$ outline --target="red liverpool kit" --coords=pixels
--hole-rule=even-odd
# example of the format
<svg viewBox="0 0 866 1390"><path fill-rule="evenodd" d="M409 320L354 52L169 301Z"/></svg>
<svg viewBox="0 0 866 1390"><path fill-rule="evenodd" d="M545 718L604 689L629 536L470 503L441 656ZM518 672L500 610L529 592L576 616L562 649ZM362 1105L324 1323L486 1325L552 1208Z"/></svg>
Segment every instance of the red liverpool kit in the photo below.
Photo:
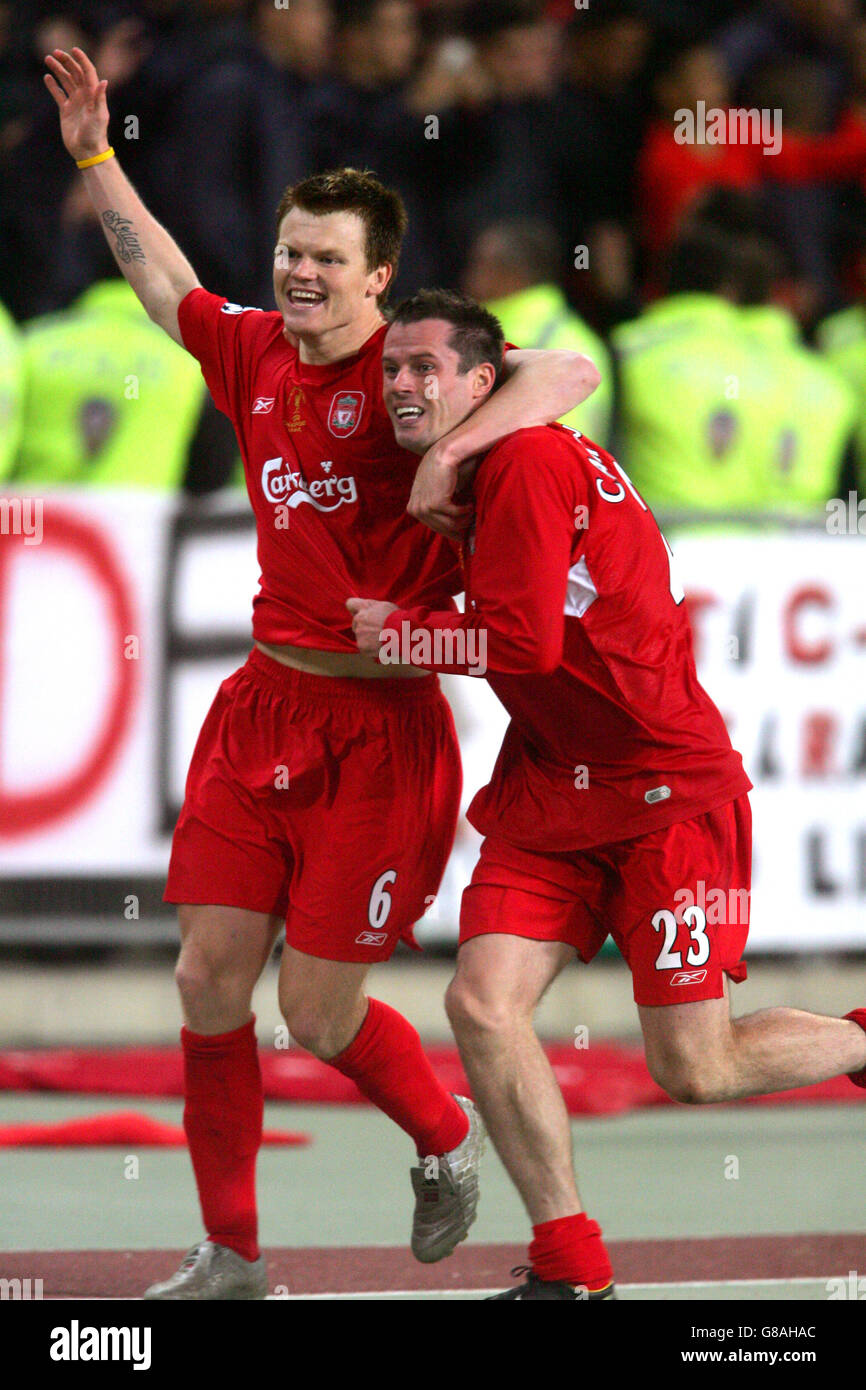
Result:
<svg viewBox="0 0 866 1390"><path fill-rule="evenodd" d="M222 684L194 753L174 841L166 894L167 901L222 904L286 916L288 943L315 956L359 962L385 959L435 896L456 828L461 782L459 755L451 713L435 679L347 679L313 676L286 667L255 650L245 666ZM330 365L307 365L284 337L281 314L237 306L197 288L182 300L178 316L183 343L198 360L215 403L235 424L257 528L260 587L253 603L253 636L264 643L356 652L346 600L352 595L398 595L402 602L455 610L451 595L463 587L455 550L405 513L418 459L397 447L382 402L382 326L357 353Z"/></svg>
<svg viewBox="0 0 866 1390"><path fill-rule="evenodd" d="M748 780L718 711L696 678L690 625L669 548L645 503L609 453L558 425L517 431L488 452L475 478L476 524L465 553L466 614L420 606L401 609L389 616L383 648L432 669L484 675L512 717L490 781L472 800L468 818L488 839L464 902L462 937L495 930L569 941L589 960L610 930L632 966L638 1003L668 1003L721 995L723 971L742 977L749 879ZM708 922L707 896L711 888L737 893L737 924ZM546 900L533 914L526 893Z"/></svg>

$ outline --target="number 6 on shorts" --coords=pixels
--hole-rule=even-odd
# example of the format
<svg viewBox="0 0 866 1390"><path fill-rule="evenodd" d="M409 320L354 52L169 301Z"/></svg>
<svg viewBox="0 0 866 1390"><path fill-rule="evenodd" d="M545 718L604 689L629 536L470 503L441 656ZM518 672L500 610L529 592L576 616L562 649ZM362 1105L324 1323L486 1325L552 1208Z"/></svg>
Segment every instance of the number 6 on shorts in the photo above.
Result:
<svg viewBox="0 0 866 1390"><path fill-rule="evenodd" d="M391 896L386 890L387 885L395 883L397 876L397 871L392 869L384 872L376 881L371 892L368 910L368 920L371 927L375 929L381 929L388 917L392 906Z"/></svg>

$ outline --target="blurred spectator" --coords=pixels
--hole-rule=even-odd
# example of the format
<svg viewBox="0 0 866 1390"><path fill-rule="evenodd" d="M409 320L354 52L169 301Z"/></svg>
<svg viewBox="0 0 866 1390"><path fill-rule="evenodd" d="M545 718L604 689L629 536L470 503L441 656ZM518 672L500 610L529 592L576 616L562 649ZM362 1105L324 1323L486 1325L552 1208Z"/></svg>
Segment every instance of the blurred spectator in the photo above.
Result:
<svg viewBox="0 0 866 1390"><path fill-rule="evenodd" d="M379 140L386 131L384 114L395 115L400 91L413 72L419 51L420 35L417 13L411 0L342 0L335 13L335 74L308 106L312 165L315 170L370 164L378 170L386 150L379 149Z"/></svg>
<svg viewBox="0 0 866 1390"><path fill-rule="evenodd" d="M449 193L449 230L462 264L473 238L492 220L531 213L547 221L556 221L555 152L551 135L558 68L556 32L536 0L482 0L467 7L462 31L474 46L479 80L474 101L464 103L461 112L461 159L452 172L458 182Z"/></svg>
<svg viewBox="0 0 866 1390"><path fill-rule="evenodd" d="M651 506L799 514L822 508L827 499L837 495L848 465L857 409L850 389L824 361L800 342L794 317L772 303L772 290L780 268L770 245L755 238L745 238L698 224L685 228L671 254L666 297L655 302L634 322L620 326L612 336L620 374L620 446L623 463Z"/></svg>
<svg viewBox="0 0 866 1390"><path fill-rule="evenodd" d="M333 33L333 11L330 0L292 0L288 8L277 9L272 0L255 0L252 12L252 25L260 45L271 62L282 74L289 98L296 101L306 96L312 87L327 75L331 61Z"/></svg>
<svg viewBox="0 0 866 1390"><path fill-rule="evenodd" d="M724 24L730 25L741 12L750 13L761 0L703 0L697 5L694 0L641 0L641 9L656 27L679 42L689 42L711 35Z"/></svg>
<svg viewBox="0 0 866 1390"><path fill-rule="evenodd" d="M696 112L698 101L704 102L706 109L728 109L730 96L727 73L719 56L712 47L702 44L666 53L659 62L652 87L659 115L649 126L637 168L637 188L641 240L652 264L670 243L683 216L702 191L710 187L754 187L757 181L753 148L745 143L709 143L704 137L686 142L678 139L676 120L679 112Z"/></svg>
<svg viewBox="0 0 866 1390"><path fill-rule="evenodd" d="M8 476L18 452L20 443L22 408L22 380L23 374L20 335L13 319L6 309L0 304L0 484Z"/></svg>
<svg viewBox="0 0 866 1390"><path fill-rule="evenodd" d="M765 66L794 59L810 59L820 71L824 95L827 102L829 124L833 123L841 107L848 85L846 46L851 28L858 14L857 0L765 0L751 14L735 21L716 36L716 42L734 85L737 101L746 100L752 85Z"/></svg>
<svg viewBox="0 0 866 1390"><path fill-rule="evenodd" d="M93 46L94 34L88 34L76 19L59 14L46 16L23 30L24 44L16 67L29 92L27 104L4 130L0 160L5 195L0 202L0 298L17 319L54 308L62 301L59 232L59 211L77 172L58 138L56 108L41 83L40 67L44 54L54 47Z"/></svg>
<svg viewBox="0 0 866 1390"><path fill-rule="evenodd" d="M16 17L11 0L0 0L0 161L24 136L28 128L28 112L30 103L31 91L27 78L26 49L26 39L16 21Z"/></svg>
<svg viewBox="0 0 866 1390"><path fill-rule="evenodd" d="M854 110L846 110L830 133L821 134L825 117L823 88L814 67L799 61L765 69L753 107L739 109L745 117L751 112L753 124L742 128L733 124L727 73L713 48L699 44L664 57L653 88L662 117L650 125L637 167L642 240L652 273L688 211L712 188L756 189L761 187L789 241L797 267L815 283L819 299L829 300L838 295L831 250L835 224L836 194L827 185L861 176L866 164L866 124Z"/></svg>
<svg viewBox="0 0 866 1390"><path fill-rule="evenodd" d="M270 230L283 187L311 169L347 164L371 167L404 195L411 221L394 296L434 283L457 284L471 244L490 222L532 215L555 227L562 253L556 279L581 317L600 332L636 315L643 297L658 292L658 269L685 216L714 188L759 189L794 256L804 318L812 320L845 302L838 244L852 182L866 189L866 19L857 0L591 0L584 10L569 0L339 0L118 0L0 0L0 298L18 320L68 305L97 277L100 235L82 207L80 181L57 136L55 109L42 84L43 54L53 46L85 46L110 84L112 137L132 182L187 252L204 284L242 303L271 305ZM782 153L766 156L759 145L677 141L674 115L698 104L728 110L736 102L785 112Z"/></svg>
<svg viewBox="0 0 866 1390"><path fill-rule="evenodd" d="M775 225L787 246L799 276L813 285L816 314L838 305L841 294L836 247L850 180L861 180L866 166L866 123L851 105L832 110L820 65L812 59L788 59L766 65L753 85L752 100L757 106L784 111L784 144L780 161L769 159L759 171L765 182L764 196Z"/></svg>
<svg viewBox="0 0 866 1390"><path fill-rule="evenodd" d="M444 43L428 54L423 47L417 13L411 0L347 0L336 9L336 69L332 77L312 92L303 112L309 132L312 170L346 166L372 168L385 184L398 186L409 215L409 227L392 293L396 299L424 285L453 281L456 270L446 222L456 167L466 152L455 105L465 89L465 54Z"/></svg>
<svg viewBox="0 0 866 1390"><path fill-rule="evenodd" d="M114 95L115 120L129 112L139 115L139 140L122 141L118 150L148 207L169 229L190 260L205 287L239 303L272 307L273 218L283 189L306 172L308 160L302 117L285 94L280 75L255 41L245 20L246 0L198 0L190 14L169 0L170 15L152 30L152 48L131 80ZM117 147L122 128L113 137ZM159 0L148 0L155 10Z"/></svg>
<svg viewBox="0 0 866 1390"><path fill-rule="evenodd" d="M571 276L568 287L571 296L595 322L606 325L637 310L631 298L633 274L632 236L634 167L641 142L647 102L642 78L652 32L640 0L606 0L574 15L566 31L564 51L564 83L557 96L551 142L553 148L557 222L565 247L588 246L588 272Z"/></svg>
<svg viewBox="0 0 866 1390"><path fill-rule="evenodd" d="M861 203L860 238L858 252L858 279L861 290L858 302L851 304L829 316L819 325L816 334L816 345L826 358L846 380L856 397L858 417L856 444L856 484L862 496L866 498L866 230L866 217Z"/></svg>
<svg viewBox="0 0 866 1390"><path fill-rule="evenodd" d="M602 340L571 310L557 280L560 257L556 232L545 223L524 218L492 224L479 235L472 248L464 279L465 292L481 302L500 320L506 339L525 349L569 349L584 353L594 361L601 374L601 384L585 402L563 418L562 423L586 433L590 438L606 447L609 442L613 392L610 356Z"/></svg>
<svg viewBox="0 0 866 1390"><path fill-rule="evenodd" d="M749 245L772 243L774 259L772 292L774 303L789 310L804 332L814 324L817 302L817 287L798 267L772 207L759 189L749 191L717 187L704 190L682 225L713 225L723 233L739 236ZM766 277L766 269L758 257L757 270L757 289L751 287L748 276L744 277L743 302L747 304L759 303Z"/></svg>
<svg viewBox="0 0 866 1390"><path fill-rule="evenodd" d="M225 484L237 449L222 457L210 445L211 418L204 383L196 361L152 323L124 279L119 277L95 283L68 310L36 319L24 326L22 339L23 413L20 448L9 477L17 485L46 487L75 486L143 488L171 492L182 487L197 493Z"/></svg>
<svg viewBox="0 0 866 1390"><path fill-rule="evenodd" d="M371 87L395 85L405 81L412 71L418 56L420 33L417 10L411 0L376 0L372 4L357 0L341 0L337 33L339 60L346 75L358 85Z"/></svg>
<svg viewBox="0 0 866 1390"><path fill-rule="evenodd" d="M505 100L552 95L557 75L557 37L555 28L545 17L544 5L531 0L474 0L464 13L462 30L477 46L479 60L490 82L492 96Z"/></svg>
<svg viewBox="0 0 866 1390"><path fill-rule="evenodd" d="M106 10L100 30L67 35L62 44L79 43L91 54L100 74L108 77L113 142L129 176L156 217L164 222L187 254L205 286L241 303L272 305L272 232L274 212L284 187L304 171L307 161L300 118L283 92L279 75L252 39L242 14L245 0L199 0L194 12L172 0L148 0L140 8L147 23ZM78 175L58 137L56 108L38 73L34 77L32 129L10 154L0 256L0 295L22 319L67 303L95 278L101 233L81 234L72 250L61 232L63 223L78 219ZM41 28L36 43L46 42Z"/></svg>

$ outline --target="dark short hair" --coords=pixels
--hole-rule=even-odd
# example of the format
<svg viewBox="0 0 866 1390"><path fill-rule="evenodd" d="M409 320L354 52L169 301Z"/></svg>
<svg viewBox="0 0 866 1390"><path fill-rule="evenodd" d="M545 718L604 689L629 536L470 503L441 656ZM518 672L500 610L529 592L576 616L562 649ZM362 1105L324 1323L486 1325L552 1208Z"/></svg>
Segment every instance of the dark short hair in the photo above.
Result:
<svg viewBox="0 0 866 1390"><path fill-rule="evenodd" d="M534 26L544 20L544 7L540 0L471 0L463 11L460 23L461 31L474 42L482 44L495 38L508 29Z"/></svg>
<svg viewBox="0 0 866 1390"><path fill-rule="evenodd" d="M647 8L645 0L593 0L592 4L580 9L568 22L566 29L568 35L576 37L592 32L596 32L625 20L640 20L648 24Z"/></svg>
<svg viewBox="0 0 866 1390"><path fill-rule="evenodd" d="M707 224L696 223L691 225L686 224L670 248L667 261L666 289L668 293L695 292L716 293L735 279L738 267L732 237L720 228Z"/></svg>
<svg viewBox="0 0 866 1390"><path fill-rule="evenodd" d="M460 375L488 361L495 367L497 386L503 373L504 343L503 330L497 318L471 298L455 291L439 289L426 289L401 301L389 315L389 323L410 324L430 319L447 321L453 327L447 344L458 354Z"/></svg>
<svg viewBox="0 0 866 1390"><path fill-rule="evenodd" d="M295 207L319 216L335 212L349 212L358 216L364 224L367 270L371 272L384 263L392 267L391 283L378 299L380 304L384 303L397 270L402 242L409 221L400 193L382 184L372 171L344 167L316 174L286 188L279 203L276 218L277 233L285 215Z"/></svg>
<svg viewBox="0 0 866 1390"><path fill-rule="evenodd" d="M784 264L769 237L727 231L713 224L696 221L692 224L686 223L670 251L666 288L668 294L695 292L714 293L726 292L738 304L757 304L766 302L773 284L784 273Z"/></svg>
<svg viewBox="0 0 866 1390"><path fill-rule="evenodd" d="M540 219L524 217L515 217L488 224L482 228L480 235L492 232L501 242L503 259L513 268L525 273L529 282L533 284L547 283L557 280L561 269L563 257L556 231L550 224Z"/></svg>
<svg viewBox="0 0 866 1390"><path fill-rule="evenodd" d="M338 0L337 4L333 7L335 31L339 34L346 29L364 27L371 23L382 0Z"/></svg>

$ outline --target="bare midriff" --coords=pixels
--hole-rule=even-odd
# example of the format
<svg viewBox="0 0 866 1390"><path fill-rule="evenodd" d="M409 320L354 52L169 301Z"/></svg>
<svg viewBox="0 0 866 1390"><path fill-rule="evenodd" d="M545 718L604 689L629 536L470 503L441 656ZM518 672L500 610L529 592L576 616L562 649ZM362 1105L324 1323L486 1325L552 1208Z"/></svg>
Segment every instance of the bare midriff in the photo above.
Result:
<svg viewBox="0 0 866 1390"><path fill-rule="evenodd" d="M287 645L274 646L255 640L255 646L270 658L282 664L311 674L339 678L385 679L426 677L429 672L409 665L382 664L366 654L333 652Z"/></svg>

